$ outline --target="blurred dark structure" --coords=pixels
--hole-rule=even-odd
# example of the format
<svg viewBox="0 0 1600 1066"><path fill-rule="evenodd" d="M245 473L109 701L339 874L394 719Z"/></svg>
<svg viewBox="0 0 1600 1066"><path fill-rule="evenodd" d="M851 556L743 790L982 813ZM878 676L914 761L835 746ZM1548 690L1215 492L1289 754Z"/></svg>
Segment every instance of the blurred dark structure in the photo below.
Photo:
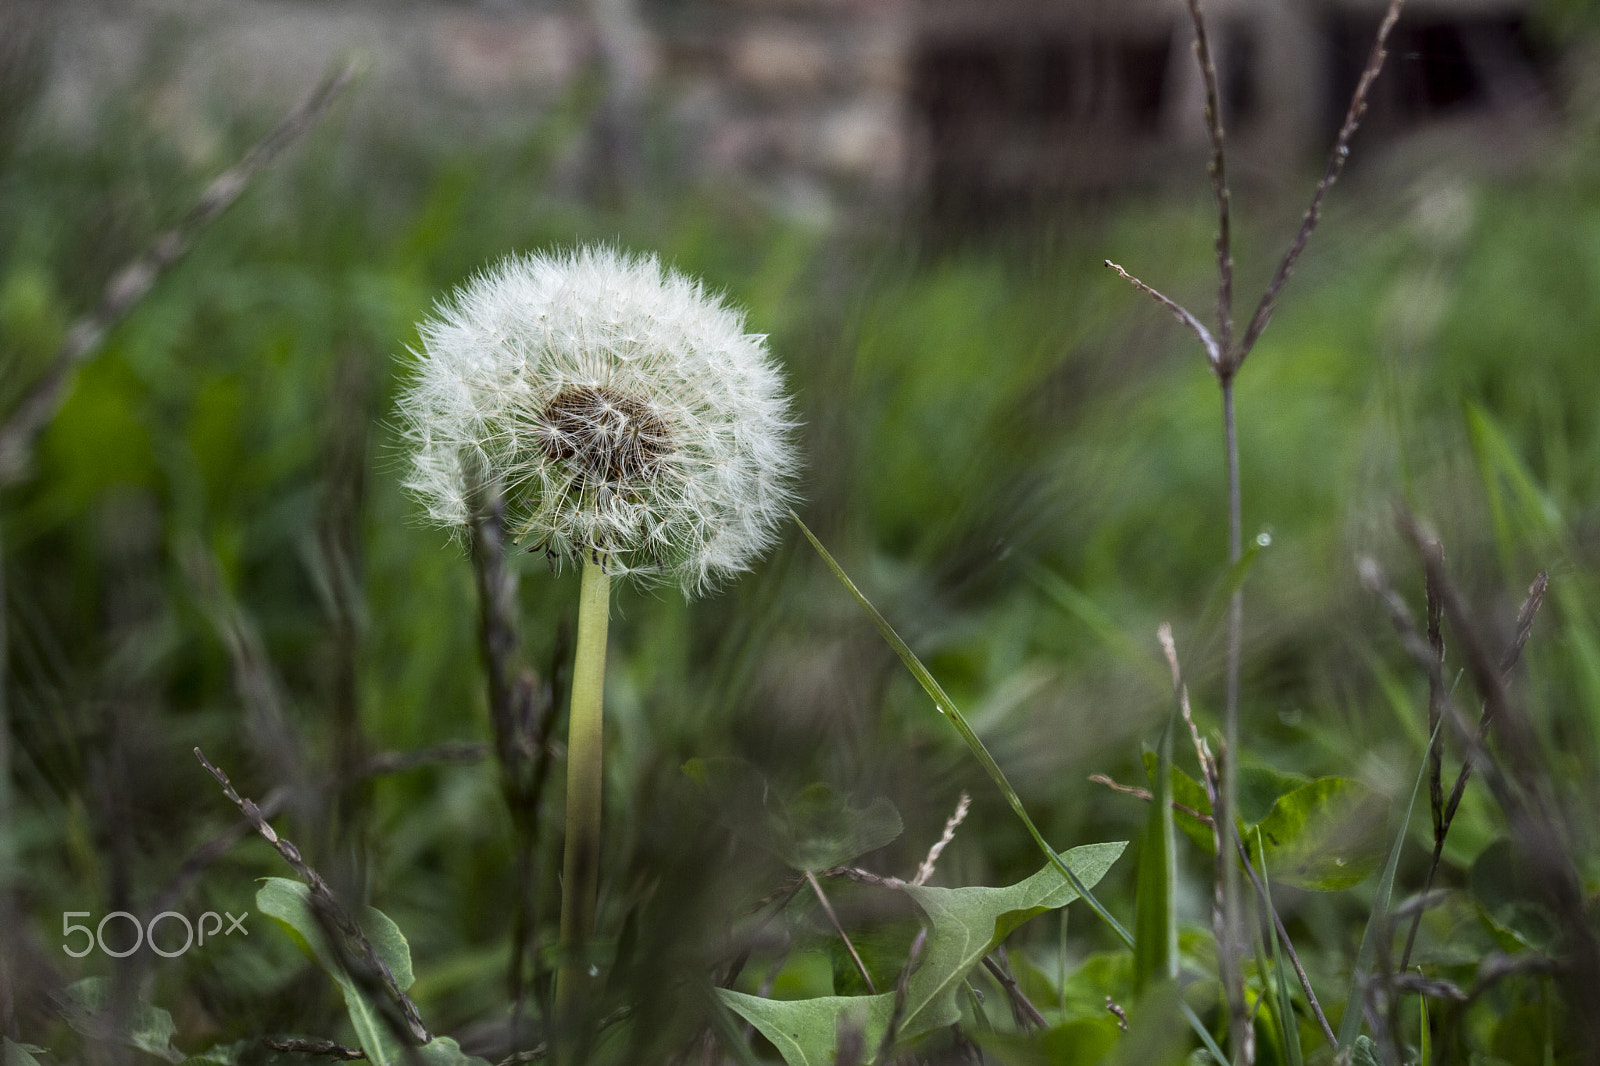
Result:
<svg viewBox="0 0 1600 1066"><path fill-rule="evenodd" d="M977 218L1075 194L1147 186L1171 176L1189 180L1205 150L1201 84L1191 56L1192 28L1181 0L374 0L333 4L302 0L63 0L53 74L56 117L80 122L88 103L154 63L166 72L158 106L176 133L202 152L220 94L254 98L265 88L286 96L345 51L368 55L384 122L440 123L456 137L541 113L599 84L587 158L604 160L609 177L627 180L649 163L637 142L662 129L674 175L744 184L793 210L826 213L841 204L924 205L936 213ZM1294 174L1324 151L1363 63L1384 4L1377 0L1214 0L1206 4L1239 178ZM1394 40L1394 60L1376 92L1366 136L1396 136L1425 126L1512 127L1555 115L1554 64L1530 39L1531 0L1410 0Z"/></svg>

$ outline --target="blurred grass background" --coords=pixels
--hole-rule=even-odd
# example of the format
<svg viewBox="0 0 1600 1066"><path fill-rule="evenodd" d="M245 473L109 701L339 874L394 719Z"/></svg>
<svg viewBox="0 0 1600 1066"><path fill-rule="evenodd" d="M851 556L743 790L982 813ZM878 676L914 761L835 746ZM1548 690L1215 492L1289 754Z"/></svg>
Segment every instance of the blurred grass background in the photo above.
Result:
<svg viewBox="0 0 1600 1066"><path fill-rule="evenodd" d="M786 366L805 428L804 516L964 707L1055 845L1138 838L1143 805L1086 781L1096 771L1141 784L1140 745L1152 741L1170 700L1154 630L1173 622L1204 726L1220 704L1221 640L1198 625L1222 578L1226 534L1218 392L1191 338L1099 264L1108 256L1196 309L1210 306L1213 213L1205 186L1087 206L991 236L934 240L911 219L820 228L774 216L756 201L663 178L608 205L557 192L551 169L591 101L582 95L518 135L450 144L355 128L340 108L204 237L88 365L38 449L33 474L1 501L23 974L12 1035L73 1054L50 995L111 964L59 953L61 912L144 905L234 813L189 754L198 743L256 799L284 781L248 727L219 615L235 610L258 632L306 773L324 774L350 714L373 752L488 738L471 569L460 546L427 527L398 486L404 461L391 410L419 318L474 269L505 252L602 240L660 255L732 296ZM1247 535L1268 539L1247 583L1243 763L1300 775L1349 774L1403 801L1426 739L1424 691L1354 573L1356 554L1379 557L1419 603L1420 578L1391 525L1396 500L1433 521L1472 600L1505 631L1535 570L1553 577L1518 685L1591 834L1600 736L1600 417L1595 374L1600 308L1600 146L1593 115L1575 107L1554 150L1515 169L1465 166L1394 147L1358 162L1238 385ZM965 788L975 809L940 864L942 884L1007 884L1038 868L1029 841L962 746L812 553L792 534L777 555L721 596L686 605L672 592L620 594L608 675L608 827L602 923L637 928L643 957L667 974L712 951L720 922L781 882L781 867L747 848L732 859L679 768L690 757L742 756L789 793L812 781L897 804L907 832L863 864L908 877ZM0 411L14 403L112 272L187 208L212 173L266 127L239 117L213 159L190 159L153 121L154 95L136 91L109 105L87 141L20 119L7 127L0 164ZM375 778L363 787L351 836L293 808L280 827L317 861L348 866L412 941L419 1005L434 1028L490 1044L504 1019L513 873L511 828L489 761ZM173 1012L187 1050L280 1028L338 1036L338 995L266 927L149 967L143 995ZM1317 983L1337 1002L1367 911L1362 889L1336 894L1282 892L1286 916ZM1239 192L1241 294L1255 292L1296 222L1310 179ZM548 679L578 579L519 558L527 658ZM264 843L247 839L204 873L180 911L251 909L256 877L285 873ZM1475 787L1448 849L1442 884L1457 888L1505 825ZM1206 858L1186 853L1183 920L1203 929L1210 901ZM1114 943L1085 911L1070 928L1069 971ZM1045 975L1056 973L1056 928L1039 921L1017 940ZM1505 1061L1544 1061L1491 1026L1476 1037ZM1131 913L1132 867L1124 861L1099 894ZM1429 834L1419 817L1400 883L1419 882ZM1424 950L1473 950L1440 918ZM559 787L543 813L547 851L559 839ZM553 927L554 861L545 861L541 915Z"/></svg>

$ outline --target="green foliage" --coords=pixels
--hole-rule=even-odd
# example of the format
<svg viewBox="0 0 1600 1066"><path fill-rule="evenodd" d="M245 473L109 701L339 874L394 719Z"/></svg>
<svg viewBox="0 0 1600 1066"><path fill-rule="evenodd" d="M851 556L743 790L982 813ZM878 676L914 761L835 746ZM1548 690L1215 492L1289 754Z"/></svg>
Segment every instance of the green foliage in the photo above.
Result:
<svg viewBox="0 0 1600 1066"><path fill-rule="evenodd" d="M81 980L68 987L59 1003L64 1019L80 1034L98 1041L110 1041L172 1063L182 1062L185 1056L170 1043L177 1029L169 1011L139 1000L125 1004L121 1011L114 1010L115 992L110 979L96 977ZM7 1054L12 1054L8 1041Z"/></svg>
<svg viewBox="0 0 1600 1066"><path fill-rule="evenodd" d="M1060 865L1074 872L1071 884L1053 864L1020 883L1004 888L973 887L954 889L908 885L903 888L927 918L927 943L907 983L895 1035L901 1040L911 1040L961 1019L958 997L962 983L977 964L1025 922L1039 914L1063 907L1080 897L1076 884L1096 885L1125 849L1125 842L1079 846L1059 855ZM882 1042L896 1013L897 992L851 997L832 996L783 1001L765 999L730 990L718 990L724 1002L752 1024L780 1050L789 1066L804 1066L833 1062L843 1030L854 1028L864 1034L864 1046L875 1050Z"/></svg>
<svg viewBox="0 0 1600 1066"><path fill-rule="evenodd" d="M689 605L649 593L620 596L610 653L602 950L628 957L597 1009L637 1006L598 1053L631 1062L668 1061L724 1017L682 989L733 966L727 930L799 870L849 862L908 877L964 788L977 802L937 867L942 884L1016 884L1038 867L1041 843L1144 837L1093 889L1107 922L1014 932L1010 966L1050 1024L1033 1036L1012 1027L1002 991L968 965L996 1031L964 1027L1006 1062L1127 1060L1134 1046L1106 1012L1168 963L1146 930L1178 930L1184 1004L1150 998L1151 1061L1182 1061L1203 1041L1180 1014L1223 1032L1208 925L1212 832L1185 811L1165 812L1084 781L1098 771L1210 814L1182 730L1170 775L1139 748L1161 737L1172 699L1153 634L1173 623L1205 736L1221 703L1219 607L1244 576L1227 572L1216 387L1183 332L1098 265L1109 254L1198 309L1209 303L1213 214L1198 174L1194 196L1130 197L1052 225L1029 247L976 243L934 256L892 225L810 230L724 189L690 190L664 176L620 210L578 199L591 91L516 129L433 144L336 116L261 180L106 341L40 445L32 476L0 499L20 926L60 970L50 987L107 979L106 959L67 960L54 950L61 910L143 906L237 816L187 754L201 742L255 800L291 781L306 785L275 822L322 869L343 867L405 932L413 995L434 1030L478 1037L511 1014L509 939L517 900L532 899L523 1016L535 1018L549 957L561 762L532 821L543 843L525 883L494 765L435 765L361 781L336 809L315 809L347 729L367 754L488 738L471 568L459 547L421 527L401 490L391 406L418 318L467 273L506 251L601 238L660 253L742 303L788 366L810 458L804 515L882 609L864 616L799 538L721 597ZM1420 617L1421 581L1390 520L1397 497L1433 521L1495 655L1531 574L1548 568L1552 589L1511 687L1547 757L1545 785L1589 841L1600 772L1600 573L1594 530L1600 487L1600 410L1593 402L1600 234L1594 146L1580 130L1561 154L1491 178L1466 168L1343 185L1238 388L1247 538L1270 531L1247 576L1240 828L1262 830L1266 875L1322 1005L1360 1023L1342 999L1363 927L1420 886L1432 840L1424 817L1379 836L1383 797L1402 798L1427 742L1426 687L1353 577L1352 554L1377 556ZM8 411L112 273L174 219L262 125L210 119L211 149L178 144L166 115L179 87L152 82L80 137L25 123L0 172L0 411ZM141 970L143 1038L164 1059L180 1054L155 1022L166 1015L210 1062L290 1019L309 1036L336 1037L350 1015L343 984L311 975L287 938L227 939ZM1510 828L1475 774L1453 828L1412 960L1426 976L1469 988L1493 951L1539 959L1558 924L1506 841ZM1468 1004L1428 1003L1435 1058L1538 1063L1568 1055L1566 990L1542 975L1519 972ZM574 583L519 552L519 604L537 711L564 692L557 650ZM1305 998L1275 938L1251 978L1265 1050L1323 1061ZM835 988L836 938L800 895L783 919L805 945L778 973L774 994L823 1002ZM250 839L207 868L178 909L245 910L261 877L286 873L273 851ZM263 738L214 606L238 608L298 748L291 759ZM879 888L848 886L840 914L879 977L903 963L914 916L881 916ZM1262 188L1237 220L1242 281L1293 230L1304 202ZM50 1007L22 1000L13 1057L74 1061L94 1055ZM747 789L698 789L678 769L737 757L753 772ZM949 954L951 974L994 930L975 929ZM869 1026L888 1021L869 996L842 996ZM219 589L197 588L194 558L214 560ZM811 1006L826 1050L840 1015ZM1406 996L1399 1017L1414 1047L1420 1012ZM1447 787L1460 753L1442 734ZM1565 27L1580 5L1551 5Z"/></svg>
<svg viewBox="0 0 1600 1066"><path fill-rule="evenodd" d="M353 1030L368 1060L381 1066L406 1062L408 1056L381 1016L380 1010L338 961L310 904L310 890L300 882L267 877L255 896L258 910L274 920L306 954L340 987ZM376 908L367 908L361 926L379 961L389 969L400 992L410 989L414 981L409 943L394 922ZM463 1054L454 1038L437 1037L416 1052L428 1066L488 1066L483 1060Z"/></svg>

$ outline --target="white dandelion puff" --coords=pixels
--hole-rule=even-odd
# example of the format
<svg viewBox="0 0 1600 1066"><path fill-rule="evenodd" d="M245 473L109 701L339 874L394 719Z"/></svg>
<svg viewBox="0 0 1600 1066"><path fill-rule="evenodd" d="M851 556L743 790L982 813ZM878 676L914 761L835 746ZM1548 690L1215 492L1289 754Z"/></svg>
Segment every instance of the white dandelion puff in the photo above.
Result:
<svg viewBox="0 0 1600 1066"><path fill-rule="evenodd" d="M609 572L677 582L691 596L742 572L771 546L790 501L797 462L789 404L780 373L768 355L765 336L746 332L744 317L696 281L663 266L655 256L633 256L608 247L586 247L562 254L510 256L457 289L420 328L421 345L414 377L400 403L413 458L406 484L423 502L433 523L464 528L484 490L494 488L505 500L508 522L524 543L562 560L602 557Z"/></svg>

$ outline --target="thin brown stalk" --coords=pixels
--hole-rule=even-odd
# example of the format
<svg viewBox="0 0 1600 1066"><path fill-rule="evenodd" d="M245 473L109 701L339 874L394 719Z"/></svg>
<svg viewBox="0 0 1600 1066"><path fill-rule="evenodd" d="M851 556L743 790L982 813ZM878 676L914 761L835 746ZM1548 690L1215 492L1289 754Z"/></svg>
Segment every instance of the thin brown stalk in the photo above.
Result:
<svg viewBox="0 0 1600 1066"><path fill-rule="evenodd" d="M1233 260L1231 250L1231 196L1227 180L1224 145L1225 137L1217 72L1199 0L1186 0L1195 32L1195 56L1203 79L1205 98L1205 121L1213 153L1208 169L1218 213L1218 228L1215 244L1219 280L1217 301L1218 347L1222 353L1231 352L1233 344L1232 302L1233 298Z"/></svg>
<svg viewBox="0 0 1600 1066"><path fill-rule="evenodd" d="M200 876L256 827L249 818L241 818L193 851L147 910L152 915L176 908ZM436 746L411 751L378 753L368 758L360 771L362 779L407 771L428 765L469 763L481 760L486 753L486 746L478 742L447 742ZM271 819L284 810L291 792L289 786L279 786L271 791L258 806L261 816Z"/></svg>
<svg viewBox="0 0 1600 1066"><path fill-rule="evenodd" d="M1306 971L1300 959L1281 917L1271 899L1267 887L1255 869L1249 857L1247 848L1241 842L1239 853L1244 870L1253 883L1264 906L1270 915L1283 947L1305 995L1309 1006L1329 1047L1336 1051L1340 1045L1321 1007Z"/></svg>
<svg viewBox="0 0 1600 1066"><path fill-rule="evenodd" d="M1438 562L1422 549L1430 538L1410 514L1402 511L1397 524L1416 548L1438 588L1445 615L1466 662L1466 670L1495 725L1496 747L1489 747L1450 700L1445 706L1445 718L1467 753L1480 768L1486 784L1507 818L1513 839L1547 897L1562 927L1567 962L1562 969L1576 1037L1586 1046L1600 1046L1600 1009L1596 1009L1596 989L1600 987L1600 948L1589 925L1581 879L1571 860L1570 833L1558 802L1547 793L1548 773L1540 767L1540 749L1528 724L1510 702L1495 661L1486 653L1467 604ZM1363 578L1387 606L1402 645L1423 670L1438 669L1424 640L1417 633L1408 611L1373 562L1363 561Z"/></svg>
<svg viewBox="0 0 1600 1066"><path fill-rule="evenodd" d="M1446 839L1472 773L1474 762L1470 749L1465 755L1447 801L1435 800L1435 836L1433 852L1420 896L1427 899L1441 862ZM1509 684L1512 672L1531 634L1533 623L1544 598L1548 583L1548 574L1542 570L1536 575L1518 615L1516 631L1500 661L1500 671L1503 683ZM1443 609L1437 588L1430 579L1428 585L1428 643L1439 667L1429 673L1430 703L1430 728L1436 728L1443 709L1442 697L1444 649L1439 627ZM1424 910L1420 907L1414 916L1409 930L1400 968L1401 973L1407 971ZM1486 740L1492 719L1486 701L1480 709L1477 739L1480 745ZM1438 794L1439 745L1434 745L1432 769L1435 794ZM1438 554L1442 568L1442 552Z"/></svg>
<svg viewBox="0 0 1600 1066"><path fill-rule="evenodd" d="M876 994L877 990L874 982L864 963L843 927L825 894L820 883L812 872L806 871L805 878L810 884L836 932L844 944L855 963L870 993Z"/></svg>
<svg viewBox="0 0 1600 1066"><path fill-rule="evenodd" d="M1341 174L1348 159L1351 141L1366 111L1368 95L1385 62L1387 40L1399 17L1404 0L1390 0L1367 60L1352 97L1322 178L1317 187L1297 233L1267 287L1251 319L1233 360L1232 370L1236 371L1251 351L1269 322L1282 289L1320 220L1323 200Z"/></svg>
<svg viewBox="0 0 1600 1066"><path fill-rule="evenodd" d="M0 514L0 1033L16 1036L14 1015L15 1005L12 966L17 954L10 940L16 927L13 877L17 867L15 851L10 747L11 727L7 695L9 684L8 604L3 533L4 514Z"/></svg>
<svg viewBox="0 0 1600 1066"><path fill-rule="evenodd" d="M357 68L348 62L329 74L300 105L292 110L233 166L215 178L180 222L159 236L144 252L111 277L95 310L75 322L44 372L0 427L0 486L20 479L27 472L33 442L51 421L62 403L78 368L98 350L108 332L130 312L189 250L197 236L235 203L255 178L291 145L313 127L356 76Z"/></svg>
<svg viewBox="0 0 1600 1066"><path fill-rule="evenodd" d="M305 1040L299 1039L279 1040L271 1038L262 1038L261 1043L263 1047L276 1052L290 1054L301 1054L328 1058L338 1061L364 1060L368 1057L362 1049L349 1047L327 1040Z"/></svg>
<svg viewBox="0 0 1600 1066"><path fill-rule="evenodd" d="M1229 1009L1231 1048L1236 1062L1247 1066L1255 1061L1254 1031L1247 1014L1243 971L1240 959L1243 942L1243 912L1238 871L1230 857L1240 846L1235 819L1238 793L1239 711L1243 618L1242 588L1236 588L1230 597L1226 645L1224 727L1220 756L1220 779L1213 804L1218 834L1216 885L1216 929L1219 971ZM1237 567L1242 557L1242 518L1240 474L1232 374L1220 376L1224 426L1228 508L1228 552L1230 567Z"/></svg>
<svg viewBox="0 0 1600 1066"><path fill-rule="evenodd" d="M982 961L984 966L1006 992L1012 1006L1015 1019L1024 1030L1035 1028L1042 1030L1048 1028L1048 1021L1021 989L1014 976L991 956L985 955Z"/></svg>
<svg viewBox="0 0 1600 1066"><path fill-rule="evenodd" d="M1117 792L1133 796L1146 802L1153 802L1153 794L1146 788L1121 784L1105 774L1092 774L1087 780L1107 787ZM1187 815L1209 827L1214 827L1214 820L1211 816L1173 799L1171 806L1173 810Z"/></svg>
<svg viewBox="0 0 1600 1066"><path fill-rule="evenodd" d="M413 1002L399 986L393 973L377 954L359 925L338 901L321 875L304 860L296 846L286 838L281 837L266 820L258 806L235 790L227 774L208 760L200 748L195 747L195 756L221 787L226 796L254 826L257 832L268 841L308 887L317 906L312 910L326 916L357 951L360 963L377 978L399 1009L405 1029L418 1046L432 1041L432 1036L422 1021Z"/></svg>
<svg viewBox="0 0 1600 1066"><path fill-rule="evenodd" d="M926 942L927 928L922 926L911 944L906 963L902 968L896 983L894 1004L890 1019L874 1059L875 1062L886 1062L895 1044L903 1018L910 977L916 966Z"/></svg>
<svg viewBox="0 0 1600 1066"><path fill-rule="evenodd" d="M943 850L952 842L956 830L966 817L970 808L970 795L964 790L960 795L957 807L946 823L940 839L932 845L925 859L919 867L910 884L914 886L924 885L934 873L936 863Z"/></svg>
<svg viewBox="0 0 1600 1066"><path fill-rule="evenodd" d="M1136 277L1130 274L1121 266L1108 259L1104 265L1113 270L1137 289L1165 308L1182 324L1192 330L1200 341L1213 368L1221 366L1222 351L1212 333L1188 310Z"/></svg>
<svg viewBox="0 0 1600 1066"><path fill-rule="evenodd" d="M535 922L535 857L539 832L538 806L549 771L549 735L557 702L550 691L542 692L532 672L520 668L521 642L517 611L517 572L507 563L503 497L491 487L485 489L470 528L472 561L479 602L479 641L486 675L489 712L503 795L516 833L515 864L517 891L512 917L512 947L506 976L512 1005L512 1030L518 1032L526 998L525 961ZM540 702L537 724L535 704Z"/></svg>

